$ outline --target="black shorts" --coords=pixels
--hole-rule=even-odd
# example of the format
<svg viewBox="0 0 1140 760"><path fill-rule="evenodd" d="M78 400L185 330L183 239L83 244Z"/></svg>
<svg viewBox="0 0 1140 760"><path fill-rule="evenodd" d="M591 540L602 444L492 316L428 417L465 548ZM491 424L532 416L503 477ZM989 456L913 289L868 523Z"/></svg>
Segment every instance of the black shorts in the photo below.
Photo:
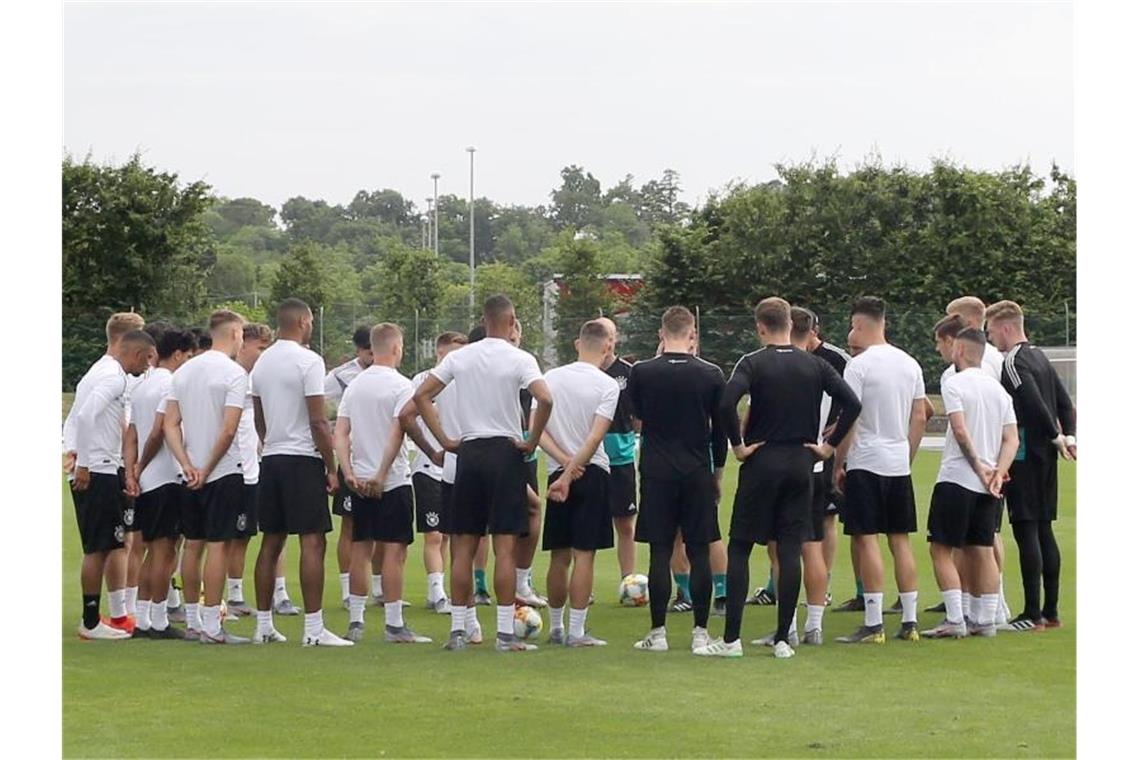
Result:
<svg viewBox="0 0 1140 760"><path fill-rule="evenodd" d="M674 478L653 478L642 476L640 483L640 511L635 530L635 540L642 543L657 544L672 544L679 529L686 544L697 546L710 544L721 538L717 515L718 502L713 471L700 469L686 476Z"/></svg>
<svg viewBox="0 0 1140 760"><path fill-rule="evenodd" d="M176 539L181 533L180 520L184 508L183 504L189 497L189 492L182 483L175 482L163 485L139 496L135 500L135 521L139 524L144 542L149 542L159 539Z"/></svg>
<svg viewBox="0 0 1140 760"><path fill-rule="evenodd" d="M256 535L258 531L257 508L258 484L243 482L243 510L237 521L237 538L250 538Z"/></svg>
<svg viewBox="0 0 1140 760"><path fill-rule="evenodd" d="M527 469L527 483L533 491L537 494L539 493L538 468L538 460L536 459L526 461Z"/></svg>
<svg viewBox="0 0 1140 760"><path fill-rule="evenodd" d="M445 505L442 496L442 482L422 472L416 472L412 477L414 495L416 519L416 531L420 533L436 532L445 533L450 533L450 511Z"/></svg>
<svg viewBox="0 0 1140 760"><path fill-rule="evenodd" d="M403 485L383 493L380 498L369 498L353 492L351 496L352 506L352 538L353 542L364 541L376 541L409 545L413 543L414 498L412 485Z"/></svg>
<svg viewBox="0 0 1140 760"><path fill-rule="evenodd" d="M1030 521L1054 521L1057 517L1058 490L1057 485L1057 458L1056 454L1042 458L1029 454L1026 459L1013 462L1010 468L1010 479L1005 488L1011 523Z"/></svg>
<svg viewBox="0 0 1140 760"><path fill-rule="evenodd" d="M834 479L834 456L824 462L823 477L821 485L826 494L825 515L839 515L840 510L843 499L843 495L834 489L833 481Z"/></svg>
<svg viewBox="0 0 1140 760"><path fill-rule="evenodd" d="M84 554L101 553L123 548L125 529L123 522L123 512L127 502L123 480L119 474L93 472L87 489L81 492L71 489Z"/></svg>
<svg viewBox="0 0 1140 760"><path fill-rule="evenodd" d="M812 531L813 454L801 445L776 445L761 447L741 465L729 533L731 539L763 544L779 540L806 541L811 539Z"/></svg>
<svg viewBox="0 0 1140 760"><path fill-rule="evenodd" d="M183 505L180 521L182 532L187 540L200 540L215 542L237 538L239 534L239 523L244 529L246 521L244 483L241 473L234 473L205 484L201 489L189 491Z"/></svg>
<svg viewBox="0 0 1140 760"><path fill-rule="evenodd" d="M264 533L300 535L331 532L332 524L329 510L324 463L320 458L298 455L273 455L262 458L258 489L257 512L260 530Z"/></svg>
<svg viewBox="0 0 1140 760"><path fill-rule="evenodd" d="M830 496L830 487L829 474L825 471L812 474L812 498L810 534L808 541L822 541L824 537L824 524L831 501Z"/></svg>
<svg viewBox="0 0 1140 760"><path fill-rule="evenodd" d="M633 463L619 465L611 465L609 477L609 503L610 513L613 518L631 517L637 514L637 505L636 500L637 488L636 469Z"/></svg>
<svg viewBox="0 0 1140 760"><path fill-rule="evenodd" d="M528 468L523 455L510 438L497 437L464 441L457 452L455 481L451 495L452 533L466 535L525 535L529 528L529 509L527 496Z"/></svg>
<svg viewBox="0 0 1140 760"><path fill-rule="evenodd" d="M342 517L352 517L352 506L353 502L349 495L350 491L345 479L342 469L338 466L337 471L337 475L339 486L338 491L333 495L332 504L332 514Z"/></svg>
<svg viewBox="0 0 1140 760"><path fill-rule="evenodd" d="M993 546L995 513L1000 511L1000 500L987 493L978 493L951 482L937 482L934 488L928 518L927 541L951 547L974 546Z"/></svg>
<svg viewBox="0 0 1140 760"><path fill-rule="evenodd" d="M917 532L917 517L911 476L882 476L866 470L847 471L845 489L846 501L844 512L844 531L846 535L899 534Z"/></svg>
<svg viewBox="0 0 1140 760"><path fill-rule="evenodd" d="M612 519L610 511L609 492L610 479L606 471L596 465L588 465L582 476L571 484L567 500L561 503L547 500L542 542L542 550L570 549L589 551L612 548L614 544ZM549 476L548 487L561 475L563 471L559 470Z"/></svg>
<svg viewBox="0 0 1140 760"><path fill-rule="evenodd" d="M440 501L441 509L447 513L448 518L448 534L454 533L453 524L453 492L454 488L453 483L448 483L440 479Z"/></svg>

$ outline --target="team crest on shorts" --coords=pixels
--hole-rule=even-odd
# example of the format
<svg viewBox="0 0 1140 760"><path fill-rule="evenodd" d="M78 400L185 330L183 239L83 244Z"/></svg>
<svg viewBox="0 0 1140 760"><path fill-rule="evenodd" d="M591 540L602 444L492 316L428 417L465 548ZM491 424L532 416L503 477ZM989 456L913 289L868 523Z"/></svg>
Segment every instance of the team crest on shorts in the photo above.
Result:
<svg viewBox="0 0 1140 760"><path fill-rule="evenodd" d="M343 502L343 508L345 512L352 512L352 496L345 496Z"/></svg>
<svg viewBox="0 0 1140 760"><path fill-rule="evenodd" d="M124 510L123 518L125 525L130 526L134 524L135 511L134 508L128 508Z"/></svg>
<svg viewBox="0 0 1140 760"><path fill-rule="evenodd" d="M115 527L114 534L115 541L120 543L124 541L125 530L124 526L120 524Z"/></svg>
<svg viewBox="0 0 1140 760"><path fill-rule="evenodd" d="M245 531L247 524L247 515L244 513L242 513L237 516L236 525L236 529L239 531Z"/></svg>
<svg viewBox="0 0 1140 760"><path fill-rule="evenodd" d="M428 512L425 516L425 520L426 524L430 527L437 527L439 524L439 517L438 513L434 512Z"/></svg>

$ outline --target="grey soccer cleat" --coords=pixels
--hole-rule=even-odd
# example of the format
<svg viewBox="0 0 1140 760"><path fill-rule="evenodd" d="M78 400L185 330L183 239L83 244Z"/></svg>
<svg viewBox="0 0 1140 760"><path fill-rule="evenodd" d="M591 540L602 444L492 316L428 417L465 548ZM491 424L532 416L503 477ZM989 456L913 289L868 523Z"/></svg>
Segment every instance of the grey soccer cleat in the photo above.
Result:
<svg viewBox="0 0 1140 760"><path fill-rule="evenodd" d="M169 625L165 628L160 630L152 627L148 632L149 638L157 640L180 640L185 639L185 632L182 630Z"/></svg>
<svg viewBox="0 0 1140 760"><path fill-rule="evenodd" d="M433 603L428 603L427 608L439 614L451 614L451 604L447 597L442 597Z"/></svg>
<svg viewBox="0 0 1140 760"><path fill-rule="evenodd" d="M169 622L186 623L186 613L185 606L181 604L177 606L167 606L167 616Z"/></svg>
<svg viewBox="0 0 1140 760"><path fill-rule="evenodd" d="M251 643L251 639L235 635L230 633L223 628L218 636L212 636L203 630L200 635L199 643L206 644L215 644L238 645L247 644Z"/></svg>
<svg viewBox="0 0 1140 760"><path fill-rule="evenodd" d="M803 637L802 642L805 645L818 646L824 644L821 629L813 629L811 630L806 630Z"/></svg>
<svg viewBox="0 0 1140 760"><path fill-rule="evenodd" d="M422 643L431 643L432 639L428 637L418 635L405 625L401 627L386 626L384 638L386 642L411 644Z"/></svg>
<svg viewBox="0 0 1140 760"><path fill-rule="evenodd" d="M583 636L579 637L572 636L568 636L566 640L566 645L573 648L584 647L591 647L606 646L607 642L597 638L586 632Z"/></svg>
<svg viewBox="0 0 1140 760"><path fill-rule="evenodd" d="M837 637L836 640L839 643L850 644L885 644L885 636L882 624L874 626L861 625L856 631L849 635Z"/></svg>
<svg viewBox="0 0 1140 760"><path fill-rule="evenodd" d="M488 592L485 591L475 592L474 598L476 606L492 606L492 601Z"/></svg>
<svg viewBox="0 0 1140 760"><path fill-rule="evenodd" d="M344 638L355 643L361 642L364 638L365 628L363 622L350 622L348 629Z"/></svg>
<svg viewBox="0 0 1140 760"><path fill-rule="evenodd" d="M300 609L296 607L290 599L284 598L274 604L274 613L278 615L287 616L297 616L301 614Z"/></svg>
<svg viewBox="0 0 1140 760"><path fill-rule="evenodd" d="M920 637L918 629L917 622L903 622L893 638L898 640L914 642L920 641Z"/></svg>
<svg viewBox="0 0 1140 760"><path fill-rule="evenodd" d="M566 635L564 629L558 629L556 630L552 630L548 639L548 644L559 646L566 644Z"/></svg>
<svg viewBox="0 0 1140 760"><path fill-rule="evenodd" d="M968 628L965 622L952 622L944 618L940 623L933 628L921 631L920 635L924 638L956 638L954 639L966 638L969 634Z"/></svg>
<svg viewBox="0 0 1140 760"><path fill-rule="evenodd" d="M978 636L986 638L991 638L997 635L998 627L993 624L981 624L972 622L966 627L970 636Z"/></svg>
<svg viewBox="0 0 1140 760"><path fill-rule="evenodd" d="M232 601L227 604L227 610L228 612L238 616L252 616L255 610L244 601Z"/></svg>
<svg viewBox="0 0 1140 760"><path fill-rule="evenodd" d="M452 631L447 642L444 644L443 649L451 651L459 651L467 648L466 634L462 631Z"/></svg>
<svg viewBox="0 0 1140 760"><path fill-rule="evenodd" d="M512 635L496 635L495 650L501 652L520 652L537 650L537 645L527 643Z"/></svg>
<svg viewBox="0 0 1140 760"><path fill-rule="evenodd" d="M752 645L773 647L776 643L776 633L774 632L764 637L751 641ZM794 630L790 630L787 639L788 643L793 647L799 645L798 633Z"/></svg>

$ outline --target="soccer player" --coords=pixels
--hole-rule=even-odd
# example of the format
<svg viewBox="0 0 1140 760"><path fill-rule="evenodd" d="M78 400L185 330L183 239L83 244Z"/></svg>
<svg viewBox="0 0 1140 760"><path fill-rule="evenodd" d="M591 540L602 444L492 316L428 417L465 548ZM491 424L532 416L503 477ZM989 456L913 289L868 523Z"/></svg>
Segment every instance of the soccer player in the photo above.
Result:
<svg viewBox="0 0 1140 760"><path fill-rule="evenodd" d="M83 614L78 633L81 638L92 640L125 639L131 636L133 625L127 616L124 587L125 574L123 510L126 498L121 454L128 376L139 376L148 368L155 351L154 340L142 330L131 330L118 337L110 360L114 366L104 362L88 371L78 387L73 409L77 406L67 440L69 453L74 453L71 488L84 556L81 568L81 582L83 593ZM111 618L106 624L100 620L100 594L104 576L113 563L123 571L107 575Z"/></svg>
<svg viewBox="0 0 1140 760"><path fill-rule="evenodd" d="M928 517L928 538L934 569L946 610L944 621L921 634L929 638L963 638L972 633L984 636L995 636L995 617L999 605L997 565L993 549L995 514L1000 508L1001 486L1018 448L1017 422L1011 398L996 380L981 368L987 343L983 332L974 328L964 328L954 336L951 357L957 371L942 383L941 392L950 423ZM963 589L979 601L968 612L970 629L963 611ZM961 551L965 577L961 577L952 555L953 548ZM939 322L940 328L961 326L956 315Z"/></svg>
<svg viewBox="0 0 1140 760"><path fill-rule="evenodd" d="M812 493L815 461L828 459L860 414L861 404L836 371L825 361L793 345L791 307L782 297L761 299L755 311L757 333L763 348L739 359L719 404L723 428L728 431L735 456L742 463L729 536L729 598L724 639L717 639L697 654L736 657L744 655L739 635L748 587L748 561L754 544L776 543L778 621L774 639L774 656L783 659L795 655L790 642L801 579L801 544L815 540L809 569L809 622L805 633L820 644L826 577L819 541L822 537L822 514L813 515ZM825 395L841 408L838 422L828 439L820 444ZM751 401L747 430L741 436L737 405L746 393Z"/></svg>
<svg viewBox="0 0 1140 760"><path fill-rule="evenodd" d="M556 404L540 444L547 455L548 483L543 549L552 553L547 582L551 626L550 643L573 647L604 646L606 642L587 633L585 626L593 583L596 550L613 548L614 541L609 490L610 478L608 456L602 444L613 418L621 394L617 381L601 370L610 342L609 328L600 321L585 322L575 343L578 361L549 371L544 377ZM564 633L563 612L568 596L571 605L569 634Z"/></svg>
<svg viewBox="0 0 1140 760"><path fill-rule="evenodd" d="M515 550L516 604L540 608L547 608L547 600L536 592L532 583L531 570L541 537L542 523L542 503L538 495L538 455L536 449L526 458L527 472L528 525L526 533L518 538ZM533 401L527 389L521 389L520 394L520 427L524 441L528 438ZM522 332L520 324L516 321L509 338L510 343L517 348L521 348ZM481 561L476 563L476 567L486 567L486 541L481 541Z"/></svg>
<svg viewBox="0 0 1140 760"><path fill-rule="evenodd" d="M707 628L712 590L708 545L720 538L717 513L727 442L717 413L725 383L721 369L690 354L696 335L693 313L681 306L672 306L663 313L660 332L663 349L659 356L633 365L627 387L635 415L642 423L640 470L641 507L634 540L650 545L649 579L651 631L633 646L642 651L668 651L665 622L670 590L670 558L679 528L691 567L690 587L694 619L691 644L692 652L710 643Z"/></svg>
<svg viewBox="0 0 1140 760"><path fill-rule="evenodd" d="M895 638L918 642L917 615L917 570L908 535L918 529L910 469L924 431L926 395L921 368L913 358L885 340L886 307L882 299L867 296L856 300L851 315L851 342L865 347L846 367L844 379L863 404L863 412L837 451L834 477L836 485L846 496L844 531L856 546L859 574L864 587L864 623L853 634L836 639L841 643L883 643L883 566L877 534L887 533L902 605L902 624Z"/></svg>
<svg viewBox="0 0 1140 760"><path fill-rule="evenodd" d="M454 650L466 647L466 605L472 594L472 561L480 537L490 530L495 554L495 584L497 607L497 651L525 651L537 648L517 639L514 633L515 555L516 537L528 530L527 476L525 460L538 444L553 406L551 395L533 356L514 347L508 340L516 319L514 306L506 296L495 295L485 301L482 319L488 337L447 355L415 392L416 409L445 450L457 452L455 483L452 496L452 631L446 648ZM452 439L444 431L432 400L453 381L456 386L454 404L461 440ZM519 428L519 389L528 388L537 403L527 441L523 441Z"/></svg>
<svg viewBox="0 0 1140 760"><path fill-rule="evenodd" d="M169 626L167 607L170 579L177 561L176 542L180 534L179 522L188 493L181 481L179 467L165 444L164 429L166 402L171 392L172 374L191 358L197 342L190 331L168 326L156 334L150 333L157 343L157 364L133 390L131 396L131 419L124 440L124 463L129 494L135 492L135 520L139 526L145 553L140 572L135 634L158 639L184 639L185 632Z"/></svg>
<svg viewBox="0 0 1140 760"><path fill-rule="evenodd" d="M244 318L230 310L217 310L209 316L211 348L187 362L172 376L171 390L163 420L165 440L184 477L190 492L179 521L186 540L182 567L187 603L187 636L196 631L202 644L247 644L250 640L227 632L222 625L221 607L225 586L228 546L246 520L241 454L236 439L248 383L246 374L235 360L243 342ZM198 586L204 589L204 604L198 605ZM195 612L200 613L200 624L195 618Z"/></svg>
<svg viewBox="0 0 1140 760"><path fill-rule="evenodd" d="M333 405L338 405L350 383L374 362L370 344L370 326L358 326L352 338L356 354L354 358L334 368L327 373L324 380L324 390L326 401ZM333 514L341 518L337 547L337 557L342 604L347 607L349 592L349 576L353 544L352 514L350 509L351 501L343 474L338 470L338 489L333 498ZM374 596L379 596L379 589L373 589Z"/></svg>
<svg viewBox="0 0 1140 760"><path fill-rule="evenodd" d="M416 635L404 622L402 605L403 575L408 546L413 542L414 500L410 474L403 444L404 432L399 422L400 413L411 400L414 386L396 370L403 358L403 334L399 327L390 323L381 323L372 328L370 338L374 361L346 390L339 406L335 434L335 446L352 502L353 520L353 552L350 588L349 626L346 639L357 643L363 639L365 604L369 590L369 573L375 542L385 543L383 556L385 641L398 643L428 643L432 639ZM410 432L438 463L442 464L442 452L431 447L416 428Z"/></svg>
<svg viewBox="0 0 1140 760"><path fill-rule="evenodd" d="M327 496L338 488L331 432L324 406L323 361L319 355L304 347L312 337L313 313L304 301L288 297L277 309L278 338L257 361L251 376L256 428L263 444L258 491L257 511L262 541L255 568L257 623L255 642L266 643L285 640L273 627L271 602L277 561L288 535L299 535L302 595L305 610L302 646L351 646L353 642L343 639L325 628L322 607L326 535L332 529Z"/></svg>
<svg viewBox="0 0 1140 760"><path fill-rule="evenodd" d="M413 465L412 484L415 497L416 529L424 538L423 560L428 582L427 607L440 614L450 614L450 603L444 586L445 560L448 554L451 519L450 500L444 500L442 493L443 467L432 460L429 451L421 450ZM449 331L439 335L436 340L437 365L450 352L467 344L466 335ZM442 449L420 418L414 423L433 450ZM412 377L412 386L417 389L428 375L427 369ZM434 401L438 409L442 399L451 395L454 391L445 389ZM441 420L446 431L449 423L441 412Z"/></svg>
<svg viewBox="0 0 1140 760"><path fill-rule="evenodd" d="M987 329L990 340L1005 356L1001 383L1012 397L1019 427L1021 446L1010 469L1010 480L1005 491L1009 508L1010 522L1018 545L1025 599L1025 610L1010 622L1007 630L1028 631L1059 627L1058 604L1061 557L1052 527L1057 513L1057 458L1076 459L1075 416L1072 402L1055 370L1042 351L1029 343L1024 330L1024 317L1021 307L1013 301L999 301L986 310ZM1040 598L1044 584L1044 603Z"/></svg>

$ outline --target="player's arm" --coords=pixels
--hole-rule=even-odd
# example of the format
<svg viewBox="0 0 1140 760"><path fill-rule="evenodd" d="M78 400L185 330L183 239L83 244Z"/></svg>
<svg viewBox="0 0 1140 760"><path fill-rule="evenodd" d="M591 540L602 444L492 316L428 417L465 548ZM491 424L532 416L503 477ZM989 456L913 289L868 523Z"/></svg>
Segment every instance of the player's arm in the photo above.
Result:
<svg viewBox="0 0 1140 760"><path fill-rule="evenodd" d="M948 418L952 433L965 459L984 484L989 482L994 470L980 460L968 429L964 414L961 410L949 411Z"/></svg>
<svg viewBox="0 0 1140 760"><path fill-rule="evenodd" d="M918 451L925 429L927 416L926 411L927 400L924 394L924 397L913 400L909 424L908 439L910 450L910 461L913 462Z"/></svg>
<svg viewBox="0 0 1140 760"><path fill-rule="evenodd" d="M267 429L263 406L260 397L255 395L253 399L254 419L255 427L260 445L264 445Z"/></svg>
<svg viewBox="0 0 1140 760"><path fill-rule="evenodd" d="M429 430L445 451L454 452L458 450L460 441L449 438L444 432L437 410L433 402L434 398L446 388L451 379L449 373L445 381L435 374L436 370L443 369L448 363L449 354L437 367L430 371L413 395L413 399L416 411ZM405 409L401 414L401 427L407 430L407 425L414 424L414 418L409 410Z"/></svg>
<svg viewBox="0 0 1140 760"><path fill-rule="evenodd" d="M750 367L747 357L743 357L737 362L727 384L723 386L719 401L716 428L726 435L736 457L740 461L747 459L764 442L754 442L746 446L743 440L743 427L737 410L741 399L748 393L751 385ZM751 416L751 408L747 415Z"/></svg>
<svg viewBox="0 0 1140 760"><path fill-rule="evenodd" d="M528 383L527 388L535 402L535 406L531 416L528 437L527 441L516 441L516 446L528 456L533 453L541 439L553 408L553 397L545 380L540 376Z"/></svg>
<svg viewBox="0 0 1140 760"><path fill-rule="evenodd" d="M564 466L563 473L548 490L548 498L554 501L564 501L567 496L570 485L575 478L574 472L584 470L597 450L609 428L612 418L599 414L595 414L591 428L583 444ZM544 438L550 437L544 434Z"/></svg>
<svg viewBox="0 0 1140 760"><path fill-rule="evenodd" d="M547 456L551 458L559 464L563 468L567 467L573 458L572 455L563 450L555 441L548 431L544 431L540 440L540 446Z"/></svg>
<svg viewBox="0 0 1140 760"><path fill-rule="evenodd" d="M383 457L375 476L366 487L372 497L380 497L383 492L383 486L395 460L400 453L402 448L404 434L400 425L392 425L385 446Z"/></svg>
<svg viewBox="0 0 1140 760"><path fill-rule="evenodd" d="M169 398L167 404L163 427L165 442L181 469L186 479L186 485L191 488L197 487L200 478L199 473L189 458L185 448L181 425L182 417L178 401L173 398Z"/></svg>
<svg viewBox="0 0 1140 760"><path fill-rule="evenodd" d="M338 413L334 433L334 446L336 457L339 462L347 484L353 491L359 492L361 489L351 465L351 420L347 415Z"/></svg>
<svg viewBox="0 0 1140 760"><path fill-rule="evenodd" d="M75 435L76 457L74 486L77 491L86 490L90 481L91 449L94 445L96 434L96 426L98 418L107 408L120 390L117 378L109 376L94 387L76 416Z"/></svg>
<svg viewBox="0 0 1140 760"><path fill-rule="evenodd" d="M1075 408L1072 401L1059 376L1054 368L1050 367L1055 385L1055 393L1057 405L1058 419L1065 438L1066 447L1072 459L1076 459L1075 420Z"/></svg>
<svg viewBox="0 0 1140 760"><path fill-rule="evenodd" d="M329 492L335 491L339 485L336 473L336 463L330 426L325 410L325 398L322 394L305 397L309 420L311 435L324 463L326 470L326 485Z"/></svg>
<svg viewBox="0 0 1140 760"><path fill-rule="evenodd" d="M138 473L141 474L161 449L164 441L164 422L165 416L162 404L160 404L155 416L149 435L144 443L138 464Z"/></svg>
<svg viewBox="0 0 1140 760"><path fill-rule="evenodd" d="M225 406L223 411L222 428L211 450L206 463L201 469L199 487L205 484L206 480L232 445L237 433L242 411L241 406Z"/></svg>
<svg viewBox="0 0 1140 760"><path fill-rule="evenodd" d="M1011 383L1014 387L1014 393L1020 401L1027 418L1019 421L1024 427L1038 429L1047 434L1063 458L1071 459L1063 432L1058 424L1056 410L1050 410L1046 404L1033 374L1026 368L1016 367L1016 356L1013 363L1014 372L1010 375Z"/></svg>
<svg viewBox="0 0 1140 760"><path fill-rule="evenodd" d="M138 477L142 469L137 469L138 459L138 439L137 430L133 422L126 427L122 443L122 456L124 464L126 492L129 496L135 497L139 496Z"/></svg>
<svg viewBox="0 0 1140 760"><path fill-rule="evenodd" d="M1000 497L1003 485L1020 444L1017 425L1015 421L1004 424L1002 430L1002 440L996 465L986 485L991 494L996 497Z"/></svg>
<svg viewBox="0 0 1140 760"><path fill-rule="evenodd" d="M418 409L413 395L402 407L398 415L399 425L404 433L412 440L416 447L437 466L442 466L444 451L436 449L432 446L417 423ZM430 404L434 410L434 404Z"/></svg>

